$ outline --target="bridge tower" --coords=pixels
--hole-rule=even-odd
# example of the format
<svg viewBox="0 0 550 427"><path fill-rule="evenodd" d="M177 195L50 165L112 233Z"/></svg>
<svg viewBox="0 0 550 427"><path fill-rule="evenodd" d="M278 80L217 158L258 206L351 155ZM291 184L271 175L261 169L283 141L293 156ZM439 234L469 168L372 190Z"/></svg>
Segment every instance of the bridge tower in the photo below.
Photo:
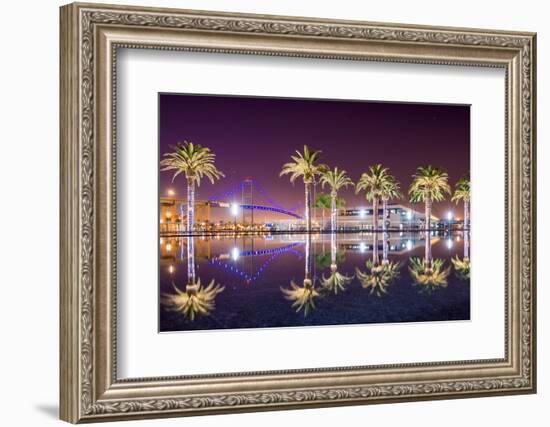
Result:
<svg viewBox="0 0 550 427"><path fill-rule="evenodd" d="M253 192L254 188L253 187L253 182L251 178L247 178L243 181L242 190L242 198L241 205L254 205ZM250 209L242 209L242 221L243 225L254 225L254 209L252 208Z"/></svg>

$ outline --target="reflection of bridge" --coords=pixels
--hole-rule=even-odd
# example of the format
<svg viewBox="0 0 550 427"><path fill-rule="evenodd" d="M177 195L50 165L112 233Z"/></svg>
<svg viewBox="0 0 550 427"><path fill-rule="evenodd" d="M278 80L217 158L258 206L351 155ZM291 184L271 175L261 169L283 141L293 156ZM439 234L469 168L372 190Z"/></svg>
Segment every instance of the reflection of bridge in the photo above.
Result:
<svg viewBox="0 0 550 427"><path fill-rule="evenodd" d="M301 242L297 242L282 247L260 250L253 250L238 252L238 254L232 253L231 258L236 262L239 258L244 257L269 256L255 272L246 272L239 268L236 263L229 263L225 262L226 259L230 258L230 254L224 254L209 260L210 264L242 278L247 282L253 282L259 278L267 267L281 255L284 253L291 253L300 259L304 256L294 247L304 244Z"/></svg>
<svg viewBox="0 0 550 427"><path fill-rule="evenodd" d="M239 251L238 254L238 258L243 257L251 257L269 255L277 254L281 254L290 251L297 246L302 245L302 242L296 242L284 246L268 249L255 250ZM226 259L230 257L230 254L222 254L217 257L219 259Z"/></svg>

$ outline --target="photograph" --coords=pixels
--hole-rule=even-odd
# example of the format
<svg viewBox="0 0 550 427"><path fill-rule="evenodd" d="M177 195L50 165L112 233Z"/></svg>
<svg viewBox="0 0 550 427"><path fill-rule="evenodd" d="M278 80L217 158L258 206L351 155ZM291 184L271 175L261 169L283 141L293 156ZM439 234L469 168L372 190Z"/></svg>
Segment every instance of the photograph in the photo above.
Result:
<svg viewBox="0 0 550 427"><path fill-rule="evenodd" d="M159 332L209 330L470 320L470 105L190 94L159 93Z"/></svg>
<svg viewBox="0 0 550 427"><path fill-rule="evenodd" d="M207 422L230 416L242 425L333 424L347 419L344 406L355 406L374 422L392 425L405 419L425 424L424 405L433 405L434 418L474 424L480 412L498 414L496 423L512 425L538 420L546 407L540 397L540 323L543 317L537 244L542 246L545 222L537 219L542 160L537 142L538 73L546 60L539 55L543 14L529 2L521 7L534 10L525 21L517 8L493 5L444 9L398 1L397 5L353 3L354 7L273 2L185 4L141 5L74 3L55 8L43 1L29 16L36 31L25 31L23 43L12 43L18 65L7 89L15 95L9 111L25 106L21 120L10 120L8 184L17 196L3 198L23 207L26 188L32 188L42 227L27 227L30 236L22 238L7 208L6 230L14 233L14 274L5 283L18 283L26 264L29 241L47 255L31 261L58 281L58 292L40 284L33 316L22 316L16 296L8 298L7 320L22 319L25 325L7 329L19 346L11 356L34 355L41 341L21 339L25 331L45 340L46 356L15 370L10 388L25 396L11 411L32 426L61 420L75 424L134 420L152 425L172 417L198 417ZM46 142L53 138L30 138L37 165L21 168L21 129L35 128L60 134L58 148ZM29 122L28 100L20 95L25 78L42 113ZM38 75L60 79L42 84L21 70L49 69ZM37 209L23 209L24 224L36 224ZM40 233L52 234L50 241L40 243ZM493 396L480 405L468 399ZM31 384L20 384L22 368ZM28 45L31 56L19 54Z"/></svg>

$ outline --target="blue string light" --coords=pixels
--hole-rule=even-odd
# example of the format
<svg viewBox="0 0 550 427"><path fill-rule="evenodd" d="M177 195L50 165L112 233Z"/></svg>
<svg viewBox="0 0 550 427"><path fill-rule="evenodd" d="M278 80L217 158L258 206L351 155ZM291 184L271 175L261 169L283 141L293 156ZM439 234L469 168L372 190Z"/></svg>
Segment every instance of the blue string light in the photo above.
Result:
<svg viewBox="0 0 550 427"><path fill-rule="evenodd" d="M298 242L282 247L268 250L250 251L243 252L238 256L260 256L270 254L272 254L252 276L251 276L239 269L238 267L224 263L218 258L213 258L209 260L209 263L214 266L222 268L227 271L230 271L252 282L256 281L267 267L272 262L285 252L289 252L302 259L302 254L294 249L297 246L303 244Z"/></svg>

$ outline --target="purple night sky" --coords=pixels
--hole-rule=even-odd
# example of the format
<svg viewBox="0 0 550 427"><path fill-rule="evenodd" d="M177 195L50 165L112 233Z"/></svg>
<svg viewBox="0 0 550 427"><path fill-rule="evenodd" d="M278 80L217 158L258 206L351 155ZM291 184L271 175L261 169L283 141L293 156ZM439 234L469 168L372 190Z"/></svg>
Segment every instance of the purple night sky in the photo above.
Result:
<svg viewBox="0 0 550 427"><path fill-rule="evenodd" d="M216 166L227 176L213 185L204 179L197 191L197 199L207 199L212 195L226 192L238 186L244 178L251 177L263 187L275 201L287 208L303 202L303 186L298 180L294 186L290 183L288 176L278 177L282 166L296 150L302 150L303 145L322 151L321 162L346 170L354 183L370 164L382 163L400 181L402 192L406 193L416 167L430 164L443 167L448 171L451 185L470 170L470 106L448 105L297 99L159 94L159 119L160 157L170 150L170 145L185 140L208 147L216 154ZM185 198L185 179L182 174L171 184L173 172L160 172L160 195L165 196L169 187L176 191L176 197ZM368 206L363 194L355 196L353 188L338 193L346 200L346 206ZM461 218L462 206L457 207L447 201L434 204L434 214L441 217L449 209L453 209L457 217ZM402 203L409 204L405 198Z"/></svg>

